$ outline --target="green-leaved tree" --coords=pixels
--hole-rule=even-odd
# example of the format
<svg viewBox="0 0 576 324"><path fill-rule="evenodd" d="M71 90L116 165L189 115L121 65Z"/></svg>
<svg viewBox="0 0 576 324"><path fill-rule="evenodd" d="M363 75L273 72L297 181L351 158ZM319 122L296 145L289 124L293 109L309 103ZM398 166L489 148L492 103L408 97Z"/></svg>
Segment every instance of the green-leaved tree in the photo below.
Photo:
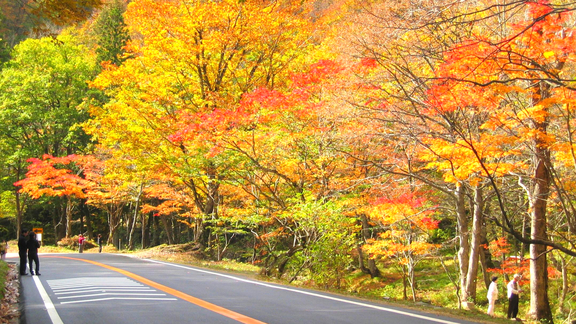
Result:
<svg viewBox="0 0 576 324"><path fill-rule="evenodd" d="M3 157L3 166L8 175L1 180L11 184L23 178L26 172L27 159L48 154L55 156L67 155L81 151L89 144L89 138L78 125L87 120L89 114L79 107L91 96L87 83L96 73L94 60L83 46L76 44L74 38L69 36L61 36L57 38L28 39L16 46L12 54L12 59L5 64L0 74L0 153ZM16 196L17 229L20 231L24 209L17 188L12 187Z"/></svg>

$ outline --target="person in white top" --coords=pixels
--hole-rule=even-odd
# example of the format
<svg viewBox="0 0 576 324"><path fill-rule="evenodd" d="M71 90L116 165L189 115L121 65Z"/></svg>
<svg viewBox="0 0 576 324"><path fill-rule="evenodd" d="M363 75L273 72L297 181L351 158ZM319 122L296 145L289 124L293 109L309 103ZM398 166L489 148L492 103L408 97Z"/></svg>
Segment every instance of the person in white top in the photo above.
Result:
<svg viewBox="0 0 576 324"><path fill-rule="evenodd" d="M488 291L487 296L489 302L489 306L487 312L487 314L491 316L495 316L495 311L494 313L495 307L495 303L498 298L498 288L496 282L498 278L497 276L493 276L491 279L491 283L490 283Z"/></svg>
<svg viewBox="0 0 576 324"><path fill-rule="evenodd" d="M515 274L512 280L508 283L507 288L507 293L509 301L508 311L507 318L510 319L516 319L518 313L519 295L522 291L519 287L519 281L521 277L519 274Z"/></svg>

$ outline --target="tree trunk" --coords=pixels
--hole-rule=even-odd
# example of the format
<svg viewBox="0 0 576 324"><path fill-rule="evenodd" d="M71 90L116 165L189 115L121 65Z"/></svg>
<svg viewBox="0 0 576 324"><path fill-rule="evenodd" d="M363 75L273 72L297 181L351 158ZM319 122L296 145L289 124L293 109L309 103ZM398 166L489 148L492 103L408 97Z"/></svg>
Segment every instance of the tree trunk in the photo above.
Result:
<svg viewBox="0 0 576 324"><path fill-rule="evenodd" d="M159 216L164 226L168 242L169 246L170 245L174 244L173 232L173 228L171 227L171 223L169 218L168 220L168 216L164 215L160 215L162 216Z"/></svg>
<svg viewBox="0 0 576 324"><path fill-rule="evenodd" d="M116 205L112 207L108 210L108 214L109 232L108 244L112 244L116 246L119 246L117 231L120 226L121 222L121 217L123 206Z"/></svg>
<svg viewBox="0 0 576 324"><path fill-rule="evenodd" d="M134 242L133 238L137 220L138 218L138 211L140 207L140 201L142 193L143 193L144 183L141 183L140 186L138 194L137 194L133 217L130 226L128 245L129 250L133 250L134 248Z"/></svg>
<svg viewBox="0 0 576 324"><path fill-rule="evenodd" d="M488 289L491 282L491 279L488 273L488 270L491 266L488 265L488 261L489 251L483 246L488 244L487 243L484 239L481 243L480 256L480 264L484 281L484 282L486 289Z"/></svg>
<svg viewBox="0 0 576 324"><path fill-rule="evenodd" d="M361 271L366 274L369 274L369 270L366 267L364 263L364 257L362 249L362 244L358 243L356 247L358 255L358 265Z"/></svg>
<svg viewBox="0 0 576 324"><path fill-rule="evenodd" d="M408 277L410 285L410 287L412 295L413 302L416 302L417 298L416 291L416 287L415 268L414 270L415 265L410 261L409 260L408 269Z"/></svg>
<svg viewBox="0 0 576 324"><path fill-rule="evenodd" d="M81 211L80 215L79 222L80 220L79 233L83 233L86 238L88 238L88 236L84 231L84 224L85 226L84 219L84 215Z"/></svg>
<svg viewBox="0 0 576 324"><path fill-rule="evenodd" d="M81 214L85 216L87 237L94 240L94 236L92 226L92 222L89 207L86 203L86 199L82 199L80 203L81 213Z"/></svg>
<svg viewBox="0 0 576 324"><path fill-rule="evenodd" d="M125 233L125 241L126 247L129 251L130 249L130 244L132 239L131 236L133 234L133 230L132 226L135 225L134 218L136 216L133 211L135 210L133 202L131 201L128 205L127 211L125 214L125 221L124 223L126 228Z"/></svg>
<svg viewBox="0 0 576 324"><path fill-rule="evenodd" d="M469 264L469 259L470 247L469 243L468 218L465 205L464 188L460 185L456 190L456 198L457 227L460 246L458 253L460 280L460 284L462 295L462 301L467 303L468 296L465 289L467 281L467 276Z"/></svg>
<svg viewBox="0 0 576 324"><path fill-rule="evenodd" d="M404 268L406 267L402 266L403 270L402 269L402 274L403 292L403 298L404 300L408 300L407 293L408 282L406 270Z"/></svg>
<svg viewBox="0 0 576 324"><path fill-rule="evenodd" d="M549 321L546 323L553 323L553 317L549 303L548 292L548 280L547 263L546 246L533 244L530 247L530 316L540 321ZM549 152L544 148L536 144L536 158L534 178L534 184L531 202L531 239L538 240L547 240L547 235L546 208L549 195L549 190L550 180L546 162L549 158Z"/></svg>
<svg viewBox="0 0 576 324"><path fill-rule="evenodd" d="M198 237L197 243L204 247L208 247L211 235L210 230L203 221L208 220L218 219L218 206L220 202L220 196L219 192L220 184L215 166L209 165L206 170L205 173L208 179L207 181L198 181L202 186L200 186L194 179L190 179L184 183L192 190L194 201L197 208L203 213L204 217L198 217L197 219L201 221L197 227L197 232L196 236Z"/></svg>
<svg viewBox="0 0 576 324"><path fill-rule="evenodd" d="M550 193L551 176L549 168L551 164L550 157L550 152L545 139L547 134L548 120L542 121L533 120L534 129L537 135L534 139L534 153L533 157L534 161L534 174L531 180L532 190L530 199L531 221L531 239L536 240L547 240L547 215L546 213L547 203ZM548 279L546 246L533 244L530 247L530 308L529 315L537 320L552 324L553 318L549 302L548 293ZM536 86L536 91L533 95L533 105L539 104L544 99L549 98L550 85L540 81Z"/></svg>
<svg viewBox="0 0 576 324"><path fill-rule="evenodd" d="M298 245L294 246L291 246L289 250L284 253L281 258L279 258L280 261L277 266L277 272L278 270L277 277L278 279L282 277L282 276L286 270L286 266L291 258L293 256L298 252L302 250L303 248L302 246Z"/></svg>
<svg viewBox="0 0 576 324"><path fill-rule="evenodd" d="M557 254L557 258L554 254L550 254L550 260L554 265L555 269L561 269L562 283L562 287L559 292L558 299L558 307L557 312L560 313L570 312L565 306L566 297L568 292L570 288L570 282L568 277L569 275L568 265L570 264L570 261L567 262L565 256L561 254Z"/></svg>
<svg viewBox="0 0 576 324"><path fill-rule="evenodd" d="M479 256L480 258L482 233L483 215L484 204L483 197L483 192L481 187L475 188L474 203L474 208L471 243L468 268L465 289L463 289L464 293L468 301L474 301L475 303L476 298L478 266Z"/></svg>
<svg viewBox="0 0 576 324"><path fill-rule="evenodd" d="M65 222L66 234L66 238L69 238L72 234L72 230L71 226L72 222L72 206L70 197L67 197L65 209L65 218L66 218ZM83 229L80 229L80 233L81 231Z"/></svg>
<svg viewBox="0 0 576 324"><path fill-rule="evenodd" d="M17 223L17 227L16 240L20 237L22 229L23 215L21 203L20 198L21 195L17 188L15 191L16 215Z"/></svg>
<svg viewBox="0 0 576 324"><path fill-rule="evenodd" d="M565 311L566 311L565 304L566 298L569 288L568 270L568 266L566 262L565 261L564 257L561 257L562 281L562 288L560 294L558 298L558 309L561 313Z"/></svg>
<svg viewBox="0 0 576 324"><path fill-rule="evenodd" d="M527 237L530 231L530 216L525 214L523 215L522 226L522 237ZM526 255L526 251L530 250L529 249L529 244L525 243L521 243L521 248L520 253L519 255L523 257Z"/></svg>
<svg viewBox="0 0 576 324"><path fill-rule="evenodd" d="M487 237L486 226L482 226L481 236L482 234L481 240L481 244L480 259L484 281L486 289L488 289L491 282L490 276L487 269L495 268L494 263L493 265L492 257L488 248L489 243ZM488 210L485 210L484 215L488 215L490 214Z"/></svg>
<svg viewBox="0 0 576 324"><path fill-rule="evenodd" d="M138 217L138 209L136 208L133 215L132 219L132 223L130 225L130 229L128 241L128 249L130 250L134 250L135 243L134 240L134 235L137 221Z"/></svg>
<svg viewBox="0 0 576 324"><path fill-rule="evenodd" d="M23 208L21 200L21 195L18 188L14 186L13 187L14 189L16 209L16 221L17 225L16 240L20 237L22 229L23 217ZM22 174L22 172L20 160L18 160L17 165L18 165L16 171L16 177L17 181L18 181L22 180L20 178Z"/></svg>
<svg viewBox="0 0 576 324"><path fill-rule="evenodd" d="M141 241L142 249L144 249L148 247L148 239L149 229L147 219L148 214L147 216L145 213L142 213L141 216L141 237L142 235Z"/></svg>
<svg viewBox="0 0 576 324"><path fill-rule="evenodd" d="M52 215L54 232L55 234L55 242L57 242L61 240L61 239L65 237L65 225L64 227L65 219L65 213L60 203L53 205Z"/></svg>
<svg viewBox="0 0 576 324"><path fill-rule="evenodd" d="M152 239L153 241L153 246L161 245L160 244L160 234L159 217L157 216L153 216L152 219L153 233Z"/></svg>
<svg viewBox="0 0 576 324"><path fill-rule="evenodd" d="M364 265L364 256L362 252L362 248L360 244L358 246L359 261L360 267L363 272L371 275L371 278L379 277L382 275L376 265L376 261L374 259L368 258L367 262L368 266L366 268ZM364 242L369 239L370 239L369 226L368 220L366 214L359 214L360 218L362 227L362 237Z"/></svg>
<svg viewBox="0 0 576 324"><path fill-rule="evenodd" d="M174 216L170 217L170 220L173 231L173 236L174 244L178 244L182 243L181 237L182 229L182 223L178 222L177 220L177 216Z"/></svg>

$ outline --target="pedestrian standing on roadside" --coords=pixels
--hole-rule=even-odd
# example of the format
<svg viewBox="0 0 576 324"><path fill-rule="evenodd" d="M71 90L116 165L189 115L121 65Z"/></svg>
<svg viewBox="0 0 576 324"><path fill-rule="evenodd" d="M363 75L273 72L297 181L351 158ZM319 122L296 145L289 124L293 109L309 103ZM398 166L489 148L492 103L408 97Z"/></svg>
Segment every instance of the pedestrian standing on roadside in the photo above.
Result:
<svg viewBox="0 0 576 324"><path fill-rule="evenodd" d="M83 253L84 245L85 238L84 238L83 234L79 234L78 242L79 244L79 253Z"/></svg>
<svg viewBox="0 0 576 324"><path fill-rule="evenodd" d="M26 266L28 262L27 257L27 248L28 250L27 244L28 232L26 229L22 229L21 234L18 241L18 246L20 261L19 271L20 269L20 275L27 275L26 270Z"/></svg>
<svg viewBox="0 0 576 324"><path fill-rule="evenodd" d="M103 241L102 235L100 234L98 234L97 241L99 248L99 253L103 252L102 251Z"/></svg>
<svg viewBox="0 0 576 324"><path fill-rule="evenodd" d="M493 276L491 279L491 283L490 283L488 291L487 296L489 302L489 306L487 312L487 314L493 317L495 316L495 303L498 298L498 290L496 282L498 278L497 276Z"/></svg>
<svg viewBox="0 0 576 324"><path fill-rule="evenodd" d="M519 308L519 295L522 291L519 287L519 281L521 277L519 274L515 274L512 280L508 283L507 288L507 293L509 301L508 311L507 316L508 319L517 319L517 316Z"/></svg>
<svg viewBox="0 0 576 324"><path fill-rule="evenodd" d="M36 233L32 231L29 234L29 238L27 242L28 249L28 253L29 267L32 275L36 274L37 275L41 275L39 272L39 265L38 250L40 247L40 243L36 238ZM35 263L35 271L33 267L33 263Z"/></svg>

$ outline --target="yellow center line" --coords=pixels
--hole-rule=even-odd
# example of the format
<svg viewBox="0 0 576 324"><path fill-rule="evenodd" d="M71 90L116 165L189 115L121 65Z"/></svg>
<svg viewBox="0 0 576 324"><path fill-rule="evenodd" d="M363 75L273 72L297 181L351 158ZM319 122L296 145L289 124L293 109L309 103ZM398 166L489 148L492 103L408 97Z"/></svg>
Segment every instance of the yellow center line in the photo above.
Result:
<svg viewBox="0 0 576 324"><path fill-rule="evenodd" d="M90 263L119 273L164 292L204 308L242 323L249 324L267 324L257 320L224 308L189 295L177 290L155 282L143 277L119 268L118 268L94 261L70 257L58 256L45 256L43 257L70 259Z"/></svg>

